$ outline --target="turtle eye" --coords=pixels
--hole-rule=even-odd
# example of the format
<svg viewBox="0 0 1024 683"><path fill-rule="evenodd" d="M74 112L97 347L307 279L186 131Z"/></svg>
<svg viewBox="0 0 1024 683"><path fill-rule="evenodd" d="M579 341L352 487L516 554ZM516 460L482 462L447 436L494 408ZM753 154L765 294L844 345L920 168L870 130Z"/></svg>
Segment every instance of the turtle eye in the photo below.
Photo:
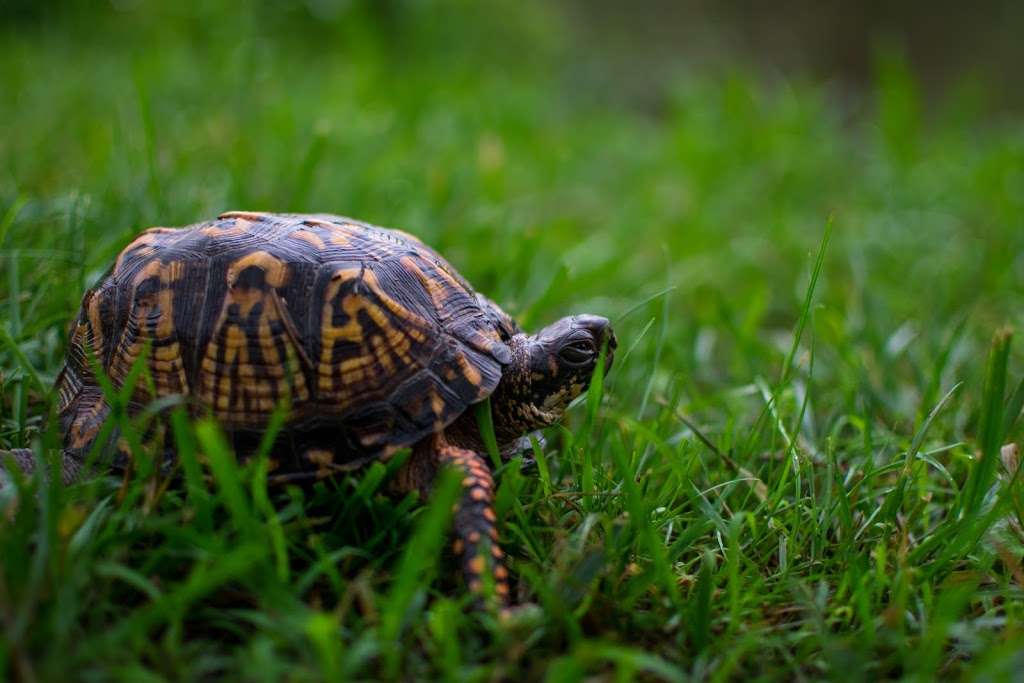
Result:
<svg viewBox="0 0 1024 683"><path fill-rule="evenodd" d="M591 341L584 340L580 340L569 343L558 352L561 359L571 364L581 364L589 362L592 360L596 352L594 345Z"/></svg>

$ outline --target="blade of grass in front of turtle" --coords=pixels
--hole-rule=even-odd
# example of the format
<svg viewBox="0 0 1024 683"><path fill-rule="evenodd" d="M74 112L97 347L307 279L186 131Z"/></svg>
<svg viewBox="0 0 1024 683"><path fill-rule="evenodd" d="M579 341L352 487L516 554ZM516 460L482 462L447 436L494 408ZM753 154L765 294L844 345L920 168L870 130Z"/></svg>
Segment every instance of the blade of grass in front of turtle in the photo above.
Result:
<svg viewBox="0 0 1024 683"><path fill-rule="evenodd" d="M520 523L525 522L520 505L520 498L525 481L521 466L522 460L518 455L509 461L509 465L502 474L501 485L494 500L494 510L498 518L504 521L506 527L513 519L510 513L514 513Z"/></svg>
<svg viewBox="0 0 1024 683"><path fill-rule="evenodd" d="M432 569L436 563L442 547L453 509L459 497L462 474L447 468L440 473L425 513L419 518L411 539L407 543L382 609L379 631L379 642L391 645L397 643L409 609L418 588L424 588L429 585ZM402 648L391 646L385 652L385 670L388 678L396 678L401 660Z"/></svg>
<svg viewBox="0 0 1024 683"><path fill-rule="evenodd" d="M542 487L543 495L548 498L552 493L552 486L549 465L540 442L535 434L531 434L529 437L534 458L537 465L538 472Z"/></svg>
<svg viewBox="0 0 1024 683"><path fill-rule="evenodd" d="M84 350L107 405L111 407L111 420L118 431L118 439L127 443L131 456L131 466L139 477L146 478L153 472L154 464L142 445L142 438L128 409L140 381L144 381L150 389L150 395L154 395L152 378L149 373L147 361L152 350L152 340L146 340L121 383L120 387L116 386L94 353L91 346L86 346ZM123 501L130 506L142 489L137 487L131 489Z"/></svg>
<svg viewBox="0 0 1024 683"><path fill-rule="evenodd" d="M342 519L347 518L357 506L369 504L370 500L386 479L390 468L377 461L370 464L361 474L353 492L347 496L344 505L337 514L337 518ZM404 457L408 457L409 449L404 449ZM350 484L355 477L349 477Z"/></svg>
<svg viewBox="0 0 1024 683"><path fill-rule="evenodd" d="M502 463L494 429L493 416L491 408L490 398L488 397L474 406L476 421L485 445L495 470L500 467Z"/></svg>
<svg viewBox="0 0 1024 683"><path fill-rule="evenodd" d="M603 450L595 446L593 437L594 427L603 394L603 386L605 362L607 355L607 341L602 344L586 397L586 420L581 438L575 440L583 442L582 453L582 475L581 484L583 493L587 496L583 501L584 510L592 511L597 502L592 495L594 491L594 471L602 466L600 460Z"/></svg>
<svg viewBox="0 0 1024 683"><path fill-rule="evenodd" d="M587 407L587 420L586 429L588 433L593 427L603 394L603 388L607 354L607 340L602 345L599 354L598 361L592 375L590 384L587 391L586 403Z"/></svg>
<svg viewBox="0 0 1024 683"><path fill-rule="evenodd" d="M9 252L8 283L10 298L8 303L10 335L11 339L9 345L15 349L17 345L13 342L21 336L20 294L19 253L16 249ZM12 381L13 386L11 393L12 415L16 430L14 443L17 448L25 445L24 437L26 422L27 400L23 379L19 378ZM20 362L24 355L18 347L15 353ZM30 363L25 359L22 367L29 367Z"/></svg>
<svg viewBox="0 0 1024 683"><path fill-rule="evenodd" d="M212 418L204 418L196 424L196 434L198 441L209 461L211 471L220 491L220 497L233 520L237 529L244 532L251 530L254 522L252 513L247 502L236 458L218 424Z"/></svg>
<svg viewBox="0 0 1024 683"><path fill-rule="evenodd" d="M288 543L285 539L285 530L281 523L281 519L271 503L266 488L269 469L269 461L265 456L256 460L256 466L253 471L251 483L253 502L266 522L266 532L270 539L270 548L273 549L274 567L278 574L278 578L284 584L288 584L290 571L288 560Z"/></svg>
<svg viewBox="0 0 1024 683"><path fill-rule="evenodd" d="M135 419L133 413L129 409L136 391L136 386L142 381L147 388L150 396L155 395L155 388L149 368L148 360L152 350L152 339L147 339L124 379L121 388L116 390L116 405L121 408L114 411L115 422L120 430L118 438L128 444L135 481L146 481L160 472L159 463L143 445L144 429ZM128 486L129 482L125 480L126 487L123 503L130 508L140 497L149 505L150 487Z"/></svg>
<svg viewBox="0 0 1024 683"><path fill-rule="evenodd" d="M282 583L288 583L290 573L286 539L280 519L268 495L268 476L270 468L270 454L290 410L290 402L287 396L278 403L271 415L254 459L255 464L250 483L250 492L255 506L266 522L266 530L274 553L277 576Z"/></svg>
<svg viewBox="0 0 1024 683"><path fill-rule="evenodd" d="M212 530L212 502L210 493L204 485L202 468L198 460L197 445L193 425L189 420L184 408L178 406L171 413L171 425L176 447L176 454L184 472L186 491L195 515L193 522L198 529L207 532Z"/></svg>
<svg viewBox="0 0 1024 683"><path fill-rule="evenodd" d="M394 538L394 533L407 527L409 518L421 504L418 492L411 492L400 499L383 514L375 518L372 527L372 535L362 543L362 547L370 554L378 556L388 551L390 539Z"/></svg>
<svg viewBox="0 0 1024 683"><path fill-rule="evenodd" d="M277 438L284 426L290 410L290 397L286 395L277 403L268 420L255 455L255 459L262 459L269 458L271 454Z"/></svg>

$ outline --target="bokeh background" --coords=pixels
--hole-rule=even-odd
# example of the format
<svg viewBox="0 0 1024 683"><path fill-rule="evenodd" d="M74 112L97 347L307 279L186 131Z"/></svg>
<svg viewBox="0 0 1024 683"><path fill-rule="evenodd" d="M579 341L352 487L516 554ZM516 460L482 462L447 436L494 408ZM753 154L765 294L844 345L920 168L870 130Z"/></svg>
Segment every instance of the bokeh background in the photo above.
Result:
<svg viewBox="0 0 1024 683"><path fill-rule="evenodd" d="M701 679L717 666L747 677L775 666L776 677L953 673L976 658L998 673L1020 670L1019 534L961 551L906 560L906 548L964 518L960 495L977 453L985 359L995 330L1024 323L1024 4L1017 2L604 1L316 0L265 3L7 0L0 8L0 320L0 447L32 445L45 433L67 328L84 291L143 226L191 224L230 209L337 213L413 232L440 250L467 278L530 328L577 310L613 317L622 347L600 408L600 431L578 407L549 441L559 454L558 497L532 483L506 483L501 517L526 597L541 604L547 620L524 636L491 640L435 592L432 612L412 623L419 644L402 652L404 675L557 676L678 669ZM260 610L289 614L290 632L198 597L174 608L201 626L158 641L135 611L140 595L85 560L31 583L32 556L8 561L8 587L49 585L48 597L23 608L5 654L59 677L68 671L41 654L60 647L86 671L155 672L178 678L233 672L245 680L374 670L374 610L352 608L352 590L372 606L411 531L403 514L374 498L359 519L391 520L376 536L336 524L323 532L326 547L355 549L326 587L272 584L274 571L221 573ZM122 533L152 519L148 509L107 523L107 542L79 545L172 586L184 581L181 567L216 566L217 552L193 556L194 540L142 539ZM919 433L930 464L913 474L913 508L887 507L898 463ZM648 516L666 546L656 551L620 501L622 479L642 481ZM935 603L953 571L986 577L972 602ZM119 659L95 641L112 623L134 635ZM746 528L737 566L725 550L730 532ZM962 385L932 423L925 417L957 382ZM207 542L228 556L239 541L227 534ZM309 539L298 533L289 540L301 567ZM808 299L816 255L827 233L820 277ZM746 590L728 606L717 598L738 581ZM283 592L294 598L287 609L260 602ZM4 540L11 559L28 535ZM337 626L348 651L332 656ZM1010 376L1022 367L1020 350L1013 350ZM638 649L603 651L593 641ZM833 505L848 494L846 517Z"/></svg>

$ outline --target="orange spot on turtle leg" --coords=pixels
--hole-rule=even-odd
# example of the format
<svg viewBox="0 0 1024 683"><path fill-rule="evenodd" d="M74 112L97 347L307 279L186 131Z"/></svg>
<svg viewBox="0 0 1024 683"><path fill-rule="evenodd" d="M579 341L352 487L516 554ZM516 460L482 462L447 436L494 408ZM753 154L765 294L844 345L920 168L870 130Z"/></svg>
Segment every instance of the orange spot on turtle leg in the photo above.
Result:
<svg viewBox="0 0 1024 683"><path fill-rule="evenodd" d="M469 590L475 594L481 594L485 585L484 574L489 573L490 579L487 583L493 586L494 594L502 606L507 606L511 592L508 583L509 572L503 564L504 553L499 546L493 502L494 484L488 465L482 454L448 445L439 440L436 446L438 461L443 465L449 465L461 471L463 495L456 508L454 529L457 539L452 548L461 556L464 575Z"/></svg>

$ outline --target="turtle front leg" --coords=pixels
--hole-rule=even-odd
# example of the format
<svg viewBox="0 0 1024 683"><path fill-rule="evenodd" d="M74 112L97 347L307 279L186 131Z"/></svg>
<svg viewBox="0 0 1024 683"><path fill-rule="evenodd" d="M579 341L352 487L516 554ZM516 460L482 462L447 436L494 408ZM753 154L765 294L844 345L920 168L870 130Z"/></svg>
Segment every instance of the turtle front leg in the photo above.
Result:
<svg viewBox="0 0 1024 683"><path fill-rule="evenodd" d="M473 451L450 445L442 445L436 450L437 464L452 466L462 473L462 495L455 512L454 523L455 540L453 549L460 558L466 583L470 591L478 596L482 596L484 587L483 578L486 571L492 577L495 593L503 607L509 604L510 592L508 580L509 575L504 563L504 554L499 546L496 525L496 515L493 507L494 483L489 467L483 455Z"/></svg>

